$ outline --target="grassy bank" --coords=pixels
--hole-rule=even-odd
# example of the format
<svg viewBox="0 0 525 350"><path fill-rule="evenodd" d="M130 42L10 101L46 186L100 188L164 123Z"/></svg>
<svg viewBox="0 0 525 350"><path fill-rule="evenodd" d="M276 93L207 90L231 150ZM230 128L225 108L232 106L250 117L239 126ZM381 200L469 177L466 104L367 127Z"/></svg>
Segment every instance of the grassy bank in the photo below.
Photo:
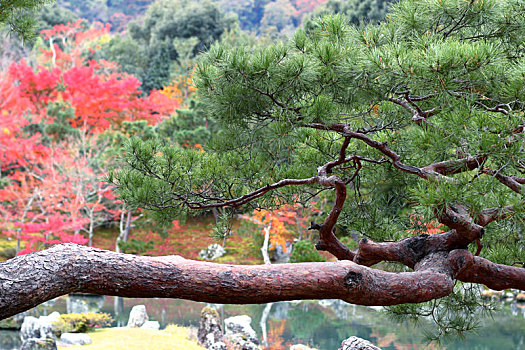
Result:
<svg viewBox="0 0 525 350"><path fill-rule="evenodd" d="M197 344L197 342L188 338L190 331L186 328L174 325L170 325L164 330L154 330L135 328L120 327L116 328L108 328L98 329L87 334L92 338L92 344L88 345L67 347L62 347L58 346L58 349L69 350L141 350L148 349L163 350L174 349L201 350L205 349Z"/></svg>

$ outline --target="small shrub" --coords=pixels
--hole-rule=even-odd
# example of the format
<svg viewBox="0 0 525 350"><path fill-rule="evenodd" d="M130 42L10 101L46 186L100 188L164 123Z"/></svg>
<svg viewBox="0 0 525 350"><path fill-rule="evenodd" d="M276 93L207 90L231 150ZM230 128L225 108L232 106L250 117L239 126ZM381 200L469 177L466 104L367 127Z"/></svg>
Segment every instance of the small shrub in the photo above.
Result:
<svg viewBox="0 0 525 350"><path fill-rule="evenodd" d="M64 333L84 333L93 328L110 326L112 319L110 315L106 313L74 313L72 314L62 314L58 320L53 323L53 329L58 335Z"/></svg>
<svg viewBox="0 0 525 350"><path fill-rule="evenodd" d="M7 248L0 249L0 257L6 259L10 259L16 256L16 248L14 247L5 247Z"/></svg>
<svg viewBox="0 0 525 350"><path fill-rule="evenodd" d="M148 250L152 250L154 247L154 243L156 243L152 240L146 242L132 238L129 242L119 242L119 248L120 248L122 252L129 254L144 255Z"/></svg>
<svg viewBox="0 0 525 350"><path fill-rule="evenodd" d="M294 263L305 262L322 262L326 261L325 257L320 254L316 249L314 244L308 240L302 240L295 243L293 249L290 259L290 262Z"/></svg>

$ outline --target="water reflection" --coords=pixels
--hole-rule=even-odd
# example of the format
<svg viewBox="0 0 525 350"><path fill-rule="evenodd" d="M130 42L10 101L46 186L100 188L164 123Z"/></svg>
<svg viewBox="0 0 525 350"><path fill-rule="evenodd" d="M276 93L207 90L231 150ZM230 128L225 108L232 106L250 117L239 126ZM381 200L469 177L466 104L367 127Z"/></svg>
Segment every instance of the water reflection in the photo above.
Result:
<svg viewBox="0 0 525 350"><path fill-rule="evenodd" d="M476 334L472 333L467 334L465 339L446 342L441 346L426 346L424 334L425 327L431 327L430 323L417 328L408 324L394 324L381 312L373 308L351 305L338 300L325 300L323 301L281 302L264 305L214 305L223 319L232 316L244 314L252 316L252 326L260 336L262 344L267 344L271 350L288 349L290 345L299 343L311 345L321 350L337 349L343 339L353 335L370 340L385 350L398 349L474 349L478 350L501 349L524 349L525 327L524 308L517 304L507 305L492 318L482 319L482 327ZM61 313L76 312L105 312L111 314L114 319L113 326L126 326L130 310L135 305L144 303L151 320L159 321L163 329L168 324L175 324L198 327L201 310L205 304L182 300L166 299L128 299L116 297L81 295L72 295L59 298L31 310L31 314L37 316L57 311ZM17 349L20 345L13 332L0 332L0 349Z"/></svg>

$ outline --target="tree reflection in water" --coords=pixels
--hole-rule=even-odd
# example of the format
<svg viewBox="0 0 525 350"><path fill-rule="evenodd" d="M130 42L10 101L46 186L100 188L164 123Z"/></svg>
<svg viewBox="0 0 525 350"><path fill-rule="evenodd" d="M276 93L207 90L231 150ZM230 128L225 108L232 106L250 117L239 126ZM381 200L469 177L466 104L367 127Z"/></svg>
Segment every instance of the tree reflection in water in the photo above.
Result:
<svg viewBox="0 0 525 350"><path fill-rule="evenodd" d="M281 302L265 305L212 305L218 308L222 319L232 316L246 314L252 318L252 326L261 337L261 344L265 344L264 333L270 349L288 349L289 345L299 343L311 345L321 350L330 350L338 348L342 340L354 335L372 341L384 350L401 349L435 349L462 350L467 349L486 350L498 348L503 349L519 349L525 342L525 308L519 304L507 304L496 314L481 321L481 327L478 331L465 334L465 339L444 340L441 345L427 345L424 332L431 326L430 322L417 327L408 323L394 324L386 315L375 308L351 305L337 300L325 300L323 301ZM125 326L131 309L135 305L144 304L151 320L159 321L162 328L169 324L198 327L200 313L205 304L183 300L169 299L128 299L124 298L84 295L71 295L53 300L30 310L29 314L36 316L45 315L54 311L62 313L94 311L110 313L114 319L114 326ZM3 331L0 335L0 349L19 349L18 333Z"/></svg>

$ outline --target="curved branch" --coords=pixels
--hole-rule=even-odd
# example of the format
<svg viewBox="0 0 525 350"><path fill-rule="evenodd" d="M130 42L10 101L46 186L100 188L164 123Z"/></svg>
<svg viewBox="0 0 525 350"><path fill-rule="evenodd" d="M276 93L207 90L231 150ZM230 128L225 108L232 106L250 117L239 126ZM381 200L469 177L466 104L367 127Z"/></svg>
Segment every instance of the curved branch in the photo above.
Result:
<svg viewBox="0 0 525 350"><path fill-rule="evenodd" d="M423 302L448 295L453 289L455 275L469 264L467 260L455 251L448 255L444 252L428 257L418 268L416 272L392 273L373 269L347 261L324 263L312 263L265 265L228 265L188 260L177 256L151 257L128 255L71 244L61 244L40 252L16 257L0 264L0 320L33 307L47 300L69 293L78 292L129 297L154 297L177 298L216 303L263 303L288 300L337 298L352 303L364 305L388 305Z"/></svg>
<svg viewBox="0 0 525 350"><path fill-rule="evenodd" d="M391 159L394 167L405 172L416 175L426 180L433 178L439 178L448 181L455 181L453 179L434 171L430 171L424 168L420 168L406 164L401 161L401 156L396 153L388 147L387 142L380 142L372 139L365 134L360 132L351 131L347 124L332 124L328 125L316 123L309 123L302 126L316 129L337 132L347 138L352 138L360 140L367 144L369 146L377 150L387 157Z"/></svg>
<svg viewBox="0 0 525 350"><path fill-rule="evenodd" d="M449 205L443 209L443 210L437 217L439 222L458 232L462 236L470 242L480 239L484 233L484 227L478 223L471 217L467 208L463 206L457 205L458 206Z"/></svg>
<svg viewBox="0 0 525 350"><path fill-rule="evenodd" d="M313 228L317 228L319 231L320 241L315 245L318 250L328 251L340 260L353 260L355 254L335 236L334 229L335 225L342 210L346 197L346 184L337 177L333 176L334 180L333 186L336 188L336 201L329 214L322 225Z"/></svg>
<svg viewBox="0 0 525 350"><path fill-rule="evenodd" d="M499 290L510 288L525 290L525 269L511 266L494 263L486 259L476 256L470 266L457 275L457 279L464 282L478 283L483 284L492 289Z"/></svg>
<svg viewBox="0 0 525 350"><path fill-rule="evenodd" d="M466 239L455 230L451 230L440 234L435 234L431 235L425 234L405 238L395 242L375 242L369 239L362 239L359 243L359 245L353 261L359 264L367 266L371 266L383 261L399 262L408 267L413 268L423 259L428 255L442 251L450 251L460 249L466 249L470 241Z"/></svg>
<svg viewBox="0 0 525 350"><path fill-rule="evenodd" d="M466 171L470 171L480 167L483 163L486 157L484 156L473 157L469 156L461 159L445 161L431 164L422 168L424 170L430 172L435 172L444 175L452 175L460 173Z"/></svg>
<svg viewBox="0 0 525 350"><path fill-rule="evenodd" d="M191 209L206 209L226 207L238 207L247 203L262 196L268 192L272 190L286 186L295 185L304 185L309 184L320 183L320 178L317 176L309 178L303 179L284 179L272 184L269 184L254 191L239 197L233 199L218 203L204 204L196 202L183 202Z"/></svg>
<svg viewBox="0 0 525 350"><path fill-rule="evenodd" d="M486 174L492 175L493 176L501 183L509 188L515 192L519 194L521 194L523 190L523 184L525 184L525 179L520 178L515 176L507 176L502 174L498 171L491 169L487 168L484 168L483 171Z"/></svg>
<svg viewBox="0 0 525 350"><path fill-rule="evenodd" d="M477 219L477 223L482 226L485 226L494 221L504 220L513 216L516 212L514 206L507 206L503 207L498 207L483 209ZM523 202L522 202L517 205L523 205Z"/></svg>

